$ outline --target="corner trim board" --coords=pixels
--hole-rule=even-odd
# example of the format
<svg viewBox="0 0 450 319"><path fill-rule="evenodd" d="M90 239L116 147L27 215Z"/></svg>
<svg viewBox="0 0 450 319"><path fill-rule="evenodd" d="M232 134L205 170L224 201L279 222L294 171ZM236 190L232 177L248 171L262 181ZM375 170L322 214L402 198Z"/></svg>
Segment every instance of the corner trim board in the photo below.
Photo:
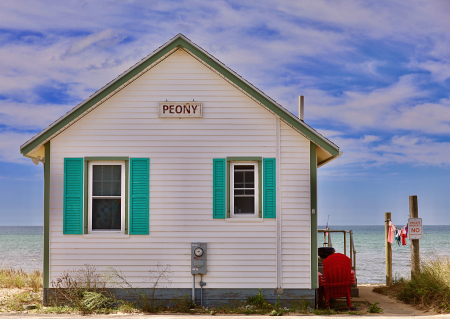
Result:
<svg viewBox="0 0 450 319"><path fill-rule="evenodd" d="M311 260L311 289L318 289L318 244L317 221L317 146L312 142L310 142L310 202L311 233L310 237L311 239L311 254L310 252Z"/></svg>
<svg viewBox="0 0 450 319"><path fill-rule="evenodd" d="M45 145L45 152L44 175L44 235L43 268L43 289L49 288L49 281L50 259L49 243L50 227L50 182L51 176L50 171L51 163L50 140Z"/></svg>

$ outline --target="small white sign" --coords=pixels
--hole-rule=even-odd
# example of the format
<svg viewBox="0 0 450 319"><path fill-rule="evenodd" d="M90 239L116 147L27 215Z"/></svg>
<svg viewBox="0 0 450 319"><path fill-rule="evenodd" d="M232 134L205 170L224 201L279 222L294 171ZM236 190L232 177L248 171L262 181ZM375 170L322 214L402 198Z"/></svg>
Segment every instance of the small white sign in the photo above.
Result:
<svg viewBox="0 0 450 319"><path fill-rule="evenodd" d="M422 239L422 233L423 235L422 228L422 218L409 218L408 221L408 226L409 238L412 239Z"/></svg>
<svg viewBox="0 0 450 319"><path fill-rule="evenodd" d="M159 117L174 117L178 118L185 117L202 117L202 102L159 102Z"/></svg>

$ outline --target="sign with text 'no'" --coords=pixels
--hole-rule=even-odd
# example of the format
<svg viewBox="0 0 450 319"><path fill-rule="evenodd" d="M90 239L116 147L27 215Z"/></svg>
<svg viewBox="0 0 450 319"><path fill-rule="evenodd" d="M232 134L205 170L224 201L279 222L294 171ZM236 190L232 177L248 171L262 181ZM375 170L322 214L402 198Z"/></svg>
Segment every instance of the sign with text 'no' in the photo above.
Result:
<svg viewBox="0 0 450 319"><path fill-rule="evenodd" d="M159 102L159 117L174 117L178 118L185 117L202 117L202 102Z"/></svg>
<svg viewBox="0 0 450 319"><path fill-rule="evenodd" d="M408 226L409 238L412 239L422 239L423 230L422 227L422 218L409 218L408 221Z"/></svg>

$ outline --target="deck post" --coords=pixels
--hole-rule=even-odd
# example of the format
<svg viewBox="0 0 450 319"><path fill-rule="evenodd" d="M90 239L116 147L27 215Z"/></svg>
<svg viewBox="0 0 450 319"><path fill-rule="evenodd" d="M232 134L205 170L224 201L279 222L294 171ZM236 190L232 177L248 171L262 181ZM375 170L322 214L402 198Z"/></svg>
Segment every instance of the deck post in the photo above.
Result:
<svg viewBox="0 0 450 319"><path fill-rule="evenodd" d="M346 241L346 233L344 230L344 255L346 255L346 250L347 246Z"/></svg>
<svg viewBox="0 0 450 319"><path fill-rule="evenodd" d="M410 239L411 264L411 278L412 278L418 274L419 274L420 270L420 260L419 243L419 239ZM413 196L409 196L410 216L410 218L418 218L418 206L417 197L418 196L414 195Z"/></svg>
<svg viewBox="0 0 450 319"><path fill-rule="evenodd" d="M392 285L392 247L391 243L388 242L389 226L389 221L391 221L391 213L386 211L385 216L385 241L386 271L386 285L388 286Z"/></svg>

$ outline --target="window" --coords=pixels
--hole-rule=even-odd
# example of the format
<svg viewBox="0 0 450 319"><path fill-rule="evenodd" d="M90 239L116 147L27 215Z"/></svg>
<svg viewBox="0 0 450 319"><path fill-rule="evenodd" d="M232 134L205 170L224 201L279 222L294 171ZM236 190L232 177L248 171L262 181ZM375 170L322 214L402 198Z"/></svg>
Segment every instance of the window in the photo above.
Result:
<svg viewBox="0 0 450 319"><path fill-rule="evenodd" d="M225 219L231 217L244 217L251 218L255 217L270 218L276 218L277 197L276 188L276 158L248 157L229 157L225 158L213 158L213 200L212 207L213 219Z"/></svg>
<svg viewBox="0 0 450 319"><path fill-rule="evenodd" d="M231 163L230 182L230 208L231 217L259 217L259 209L258 205L259 201L258 196L259 193L258 188L258 162L236 162Z"/></svg>
<svg viewBox="0 0 450 319"><path fill-rule="evenodd" d="M101 234L101 236L113 236L117 234L132 235L149 235L149 206L150 190L149 186L150 170L150 158L110 157L85 157L83 158L64 158L63 221L63 234L77 235L88 234Z"/></svg>
<svg viewBox="0 0 450 319"><path fill-rule="evenodd" d="M102 162L90 161L88 173L88 233L103 232L119 232L123 233L125 228L125 161L110 161Z"/></svg>

